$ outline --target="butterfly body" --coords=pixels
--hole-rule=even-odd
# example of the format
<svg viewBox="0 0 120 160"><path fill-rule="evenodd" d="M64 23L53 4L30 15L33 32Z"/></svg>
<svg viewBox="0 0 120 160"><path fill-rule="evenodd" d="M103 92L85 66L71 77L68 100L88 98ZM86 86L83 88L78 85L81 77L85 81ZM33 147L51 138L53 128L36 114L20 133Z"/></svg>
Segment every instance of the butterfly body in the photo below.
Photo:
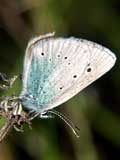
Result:
<svg viewBox="0 0 120 160"><path fill-rule="evenodd" d="M81 39L73 38L74 37L68 38L53 38L53 33L43 36L37 37L30 41L27 48L25 56L23 76L23 86L21 94L24 106L29 109L33 110L37 112L42 113L59 105L71 98L90 84L97 79L110 70L115 63L116 59L115 55L108 49L104 47L93 42Z"/></svg>

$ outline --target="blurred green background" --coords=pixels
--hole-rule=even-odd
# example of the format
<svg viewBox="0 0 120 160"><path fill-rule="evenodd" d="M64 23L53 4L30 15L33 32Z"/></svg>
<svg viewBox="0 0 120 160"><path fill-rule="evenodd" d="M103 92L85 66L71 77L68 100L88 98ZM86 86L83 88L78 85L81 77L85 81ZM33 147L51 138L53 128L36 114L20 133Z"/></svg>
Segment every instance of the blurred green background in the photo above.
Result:
<svg viewBox="0 0 120 160"><path fill-rule="evenodd" d="M30 38L50 32L56 31L56 36L68 37L71 36L88 39L89 40L94 41L107 47L117 54L117 62L114 68L109 72L75 97L70 100L66 103L62 105L57 109L62 112L74 122L80 129L80 138L78 139L74 136L70 129L64 124L64 122L57 118L51 119L34 119L31 131L26 124L24 133L19 133L13 130L12 131L0 146L0 160L76 160L111 160L120 159L120 83L120 66L119 62L120 44L120 1L118 0L61 0L60 1L54 0L1 0L0 3L0 72L2 72L12 76L16 74L22 73L25 49ZM21 81L18 80L12 89L6 93L1 91L1 95L10 95L13 93L19 95L22 86Z"/></svg>

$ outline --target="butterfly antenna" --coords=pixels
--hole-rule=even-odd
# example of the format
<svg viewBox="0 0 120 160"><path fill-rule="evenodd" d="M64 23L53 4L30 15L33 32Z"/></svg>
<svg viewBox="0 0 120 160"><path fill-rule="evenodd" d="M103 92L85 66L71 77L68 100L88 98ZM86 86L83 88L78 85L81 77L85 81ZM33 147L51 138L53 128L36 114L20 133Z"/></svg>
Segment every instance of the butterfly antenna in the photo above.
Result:
<svg viewBox="0 0 120 160"><path fill-rule="evenodd" d="M61 113L55 110L49 110L46 112L56 115L66 123L70 128L78 139L80 137L78 132L81 130L77 127L77 126L73 124L73 122L64 115Z"/></svg>
<svg viewBox="0 0 120 160"><path fill-rule="evenodd" d="M14 122L12 121L10 121L6 123L0 130L0 144L7 135L12 128L14 124Z"/></svg>

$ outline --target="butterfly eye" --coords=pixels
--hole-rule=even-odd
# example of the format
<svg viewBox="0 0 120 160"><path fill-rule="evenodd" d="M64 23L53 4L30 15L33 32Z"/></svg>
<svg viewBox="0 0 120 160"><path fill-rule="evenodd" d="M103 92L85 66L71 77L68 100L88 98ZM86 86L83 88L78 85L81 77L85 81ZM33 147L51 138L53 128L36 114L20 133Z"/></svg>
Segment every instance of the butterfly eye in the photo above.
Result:
<svg viewBox="0 0 120 160"><path fill-rule="evenodd" d="M67 59L69 57L64 57L64 59Z"/></svg>

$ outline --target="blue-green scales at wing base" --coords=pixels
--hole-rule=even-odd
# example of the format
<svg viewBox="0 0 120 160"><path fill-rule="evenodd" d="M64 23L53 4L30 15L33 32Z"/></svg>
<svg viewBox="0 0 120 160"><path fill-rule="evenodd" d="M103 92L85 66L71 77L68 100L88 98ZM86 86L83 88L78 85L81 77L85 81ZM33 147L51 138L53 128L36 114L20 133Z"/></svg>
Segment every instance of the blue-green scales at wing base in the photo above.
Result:
<svg viewBox="0 0 120 160"><path fill-rule="evenodd" d="M54 69L54 67L52 63L48 63L48 61L44 57L41 59L34 57L33 57L31 65L30 72L28 78L27 90L28 94L30 97L26 102L25 100L25 105L30 107L31 105L35 107L35 110L39 109L46 106L46 105L50 103L53 98L55 94L55 88L54 90L53 85L51 85L49 81L49 77L53 71Z"/></svg>

